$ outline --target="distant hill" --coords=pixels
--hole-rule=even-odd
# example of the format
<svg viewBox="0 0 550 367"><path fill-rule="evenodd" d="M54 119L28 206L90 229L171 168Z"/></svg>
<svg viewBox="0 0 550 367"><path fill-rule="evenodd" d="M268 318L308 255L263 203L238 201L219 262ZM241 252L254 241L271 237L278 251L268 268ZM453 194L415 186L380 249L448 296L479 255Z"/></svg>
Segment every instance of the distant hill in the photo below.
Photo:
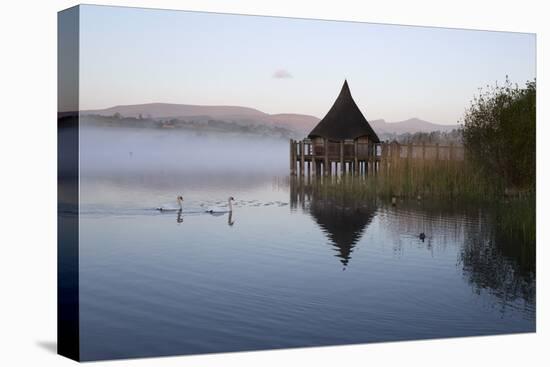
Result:
<svg viewBox="0 0 550 367"><path fill-rule="evenodd" d="M289 113L285 114L276 114L270 115L271 121L275 124L280 125L284 127L289 128L301 133L305 134L309 133L320 120L320 119L314 116L298 114L292 114Z"/></svg>
<svg viewBox="0 0 550 367"><path fill-rule="evenodd" d="M458 128L458 125L447 125L437 124L416 118L412 118L403 121L395 122L387 122L382 119L380 119L369 121L374 130L379 134L397 134L421 132L430 132L434 131L449 132L454 129Z"/></svg>
<svg viewBox="0 0 550 367"><path fill-rule="evenodd" d="M120 105L104 109L80 111L81 113L88 114L105 115L103 116L111 115L118 113L125 117L137 117L141 114L144 117L159 118L167 118L195 116L210 116L214 118L235 116L239 118L246 117L253 118L269 116L269 115L252 108L236 106L209 106L162 103L146 103L148 104L125 105Z"/></svg>
<svg viewBox="0 0 550 367"><path fill-rule="evenodd" d="M265 124L246 124L204 117L157 119L146 117L124 117L121 115L109 115L105 116L96 114L82 114L80 121L82 126L104 128L125 128L186 131L200 136L216 134L226 134L243 136L246 135L254 135L258 137L272 138L295 139L300 136L293 130L280 126Z"/></svg>
<svg viewBox="0 0 550 367"><path fill-rule="evenodd" d="M244 125L265 125L293 130L297 136L306 135L321 120L317 117L309 115L288 113L276 114L268 114L253 108L237 106L209 106L162 103L147 103L149 104L122 105L96 110L83 110L80 114L87 115L112 116L119 113L122 117L137 118L143 118L157 120L177 119L203 121L212 120L222 121ZM438 131L447 132L458 127L458 125L447 125L437 124L416 118L412 118L404 121L394 122L387 122L382 119L373 120L369 121L376 132L380 135Z"/></svg>

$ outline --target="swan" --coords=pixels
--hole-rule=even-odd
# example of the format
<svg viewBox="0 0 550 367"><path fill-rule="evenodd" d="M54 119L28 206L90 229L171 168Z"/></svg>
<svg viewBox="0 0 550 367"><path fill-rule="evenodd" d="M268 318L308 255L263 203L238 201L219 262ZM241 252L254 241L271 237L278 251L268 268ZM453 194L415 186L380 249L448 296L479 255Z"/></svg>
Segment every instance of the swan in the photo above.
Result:
<svg viewBox="0 0 550 367"><path fill-rule="evenodd" d="M228 207L210 207L205 211L208 213L214 214L219 213L232 213L233 209L232 203L235 199L233 197L229 197L228 200Z"/></svg>
<svg viewBox="0 0 550 367"><path fill-rule="evenodd" d="M183 201L183 197L178 195L176 199L178 207L177 208L171 207L161 207L155 208L158 210L162 212L169 211L174 211L181 212L183 208L182 205Z"/></svg>

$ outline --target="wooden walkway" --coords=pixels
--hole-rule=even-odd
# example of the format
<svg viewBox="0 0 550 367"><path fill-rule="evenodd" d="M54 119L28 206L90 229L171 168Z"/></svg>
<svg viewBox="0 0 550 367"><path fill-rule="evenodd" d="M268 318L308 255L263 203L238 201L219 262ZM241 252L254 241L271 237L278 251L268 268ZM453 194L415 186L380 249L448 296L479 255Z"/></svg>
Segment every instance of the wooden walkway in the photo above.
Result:
<svg viewBox="0 0 550 367"><path fill-rule="evenodd" d="M353 175L368 175L377 173L386 168L405 162L416 163L423 162L454 161L464 161L464 146L451 144L445 146L437 144L433 145L424 144L420 145L410 144L400 144L396 142L375 144L367 142L360 142L352 140L339 142L334 142L324 139L322 144L314 144L309 138L300 141L290 140L290 173L294 176L327 176L348 174Z"/></svg>

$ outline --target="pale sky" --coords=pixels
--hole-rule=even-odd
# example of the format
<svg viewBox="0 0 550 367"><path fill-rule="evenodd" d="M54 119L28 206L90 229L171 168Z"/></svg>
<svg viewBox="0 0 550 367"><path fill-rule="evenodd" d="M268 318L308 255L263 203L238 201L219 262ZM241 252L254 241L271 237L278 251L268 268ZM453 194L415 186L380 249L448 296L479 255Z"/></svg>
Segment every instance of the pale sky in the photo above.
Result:
<svg viewBox="0 0 550 367"><path fill-rule="evenodd" d="M346 77L356 102L369 121L380 117L392 122L416 117L436 123L451 124L460 119L479 87L504 81L506 74L514 82L522 85L536 76L536 39L534 34L459 30L451 29L236 15L84 5L80 15L80 109L106 108L116 105L158 102L205 105L235 105L255 108L267 113L300 113L323 117L331 106Z"/></svg>

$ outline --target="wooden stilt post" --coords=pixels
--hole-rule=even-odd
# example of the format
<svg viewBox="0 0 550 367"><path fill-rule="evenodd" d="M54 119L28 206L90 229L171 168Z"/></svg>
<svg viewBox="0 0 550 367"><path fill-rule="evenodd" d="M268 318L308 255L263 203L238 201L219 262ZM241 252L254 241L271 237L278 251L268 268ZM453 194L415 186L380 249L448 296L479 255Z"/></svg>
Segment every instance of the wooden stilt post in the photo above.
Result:
<svg viewBox="0 0 550 367"><path fill-rule="evenodd" d="M375 162L374 157L371 156L370 165L370 171L371 175L374 175L375 171Z"/></svg>
<svg viewBox="0 0 550 367"><path fill-rule="evenodd" d="M300 177L303 177L304 175L304 143L305 142L301 141L299 143L300 165Z"/></svg>
<svg viewBox="0 0 550 367"><path fill-rule="evenodd" d="M341 141L340 144L340 174L343 175L345 170L344 163L344 141Z"/></svg>
<svg viewBox="0 0 550 367"><path fill-rule="evenodd" d="M354 174L357 175L359 174L358 159L358 145L357 140L354 140Z"/></svg>
<svg viewBox="0 0 550 367"><path fill-rule="evenodd" d="M325 138L324 141L324 165L323 167L325 177L330 175L331 168L329 163L328 154L328 139Z"/></svg>
<svg viewBox="0 0 550 367"><path fill-rule="evenodd" d="M290 139L290 144L289 142L290 148L290 149L288 153L289 155L290 171L291 176L292 174L292 143L293 141L294 140Z"/></svg>
<svg viewBox="0 0 550 367"><path fill-rule="evenodd" d="M376 144L374 143L373 142L371 151L372 155L372 174L374 175L376 172L376 161L378 157L377 158L376 151Z"/></svg>
<svg viewBox="0 0 550 367"><path fill-rule="evenodd" d="M379 161L378 154L378 144L374 144L374 148L373 152L374 158L374 173L377 173L378 171L378 159Z"/></svg>
<svg viewBox="0 0 550 367"><path fill-rule="evenodd" d="M292 158L293 158L292 154L292 150L294 142L294 140L290 139L290 151L287 153L289 153L290 169L290 175L292 175L292 168L294 168L294 162Z"/></svg>
<svg viewBox="0 0 550 367"><path fill-rule="evenodd" d="M296 155L295 141L291 139L290 142L290 172L292 176L295 176L296 174L296 160L295 153Z"/></svg>

